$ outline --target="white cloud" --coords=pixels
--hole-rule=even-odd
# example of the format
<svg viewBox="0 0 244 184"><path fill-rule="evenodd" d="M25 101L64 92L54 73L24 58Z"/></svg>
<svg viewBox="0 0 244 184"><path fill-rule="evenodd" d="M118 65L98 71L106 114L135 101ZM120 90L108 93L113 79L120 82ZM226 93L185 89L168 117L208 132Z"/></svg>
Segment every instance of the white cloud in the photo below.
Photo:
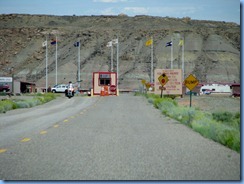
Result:
<svg viewBox="0 0 244 184"><path fill-rule="evenodd" d="M148 14L148 12L149 12L147 8L141 7L125 7L123 10L124 13L129 14L137 14L135 15L140 14Z"/></svg>
<svg viewBox="0 0 244 184"><path fill-rule="evenodd" d="M108 3L114 3L121 2L125 2L128 0L93 0L93 2L97 2Z"/></svg>
<svg viewBox="0 0 244 184"><path fill-rule="evenodd" d="M101 11L101 14L104 15L117 15L118 13L117 14L115 8L111 7L109 8L107 8Z"/></svg>

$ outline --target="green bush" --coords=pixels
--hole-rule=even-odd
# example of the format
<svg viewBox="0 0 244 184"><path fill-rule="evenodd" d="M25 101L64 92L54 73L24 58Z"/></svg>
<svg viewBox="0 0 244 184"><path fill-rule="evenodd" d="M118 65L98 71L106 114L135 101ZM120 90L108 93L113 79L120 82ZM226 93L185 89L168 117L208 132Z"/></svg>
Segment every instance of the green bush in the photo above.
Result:
<svg viewBox="0 0 244 184"><path fill-rule="evenodd" d="M28 103L29 102L23 101L17 101L16 104L18 108L29 108L30 107Z"/></svg>
<svg viewBox="0 0 244 184"><path fill-rule="evenodd" d="M214 120L221 122L224 124L228 125L236 129L240 129L240 114L239 112L234 114L235 113L227 112L216 112L212 113L212 116Z"/></svg>
<svg viewBox="0 0 244 184"><path fill-rule="evenodd" d="M206 112L203 112L198 109L187 107L178 106L177 102L170 98L160 98L159 95L149 94L144 95L147 97L149 102L153 104L155 108L157 108L165 115L175 119L184 124L190 127L194 130L198 132L205 137L206 137L222 144L230 148L239 152L240 150L240 113L233 114L229 112L215 112L211 114Z"/></svg>
<svg viewBox="0 0 244 184"><path fill-rule="evenodd" d="M36 94L32 99L24 100L19 100L15 101L11 100L6 100L0 101L0 113L3 113L10 110L18 108L28 108L43 104L44 103L48 102L56 98L56 95L51 93L42 94L40 93L38 94Z"/></svg>
<svg viewBox="0 0 244 184"><path fill-rule="evenodd" d="M213 114L212 112L213 119L217 121L226 122L228 122L232 120L233 116L233 114L229 112L214 112Z"/></svg>
<svg viewBox="0 0 244 184"><path fill-rule="evenodd" d="M5 112L9 110L16 109L17 107L17 106L13 101L9 100L2 100L1 102L0 100L0 105L2 108L1 107L2 110L0 111Z"/></svg>

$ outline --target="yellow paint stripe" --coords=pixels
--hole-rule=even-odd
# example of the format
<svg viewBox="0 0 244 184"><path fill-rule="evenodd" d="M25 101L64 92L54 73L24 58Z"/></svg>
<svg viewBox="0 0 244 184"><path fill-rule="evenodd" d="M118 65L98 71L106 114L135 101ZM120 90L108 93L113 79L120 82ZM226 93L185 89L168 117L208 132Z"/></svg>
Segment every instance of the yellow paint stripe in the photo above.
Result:
<svg viewBox="0 0 244 184"><path fill-rule="evenodd" d="M48 132L46 131L41 131L40 134L46 134Z"/></svg>
<svg viewBox="0 0 244 184"><path fill-rule="evenodd" d="M31 140L30 138L24 138L20 141L23 142L27 142Z"/></svg>
<svg viewBox="0 0 244 184"><path fill-rule="evenodd" d="M68 122L70 120L66 119L62 122Z"/></svg>
<svg viewBox="0 0 244 184"><path fill-rule="evenodd" d="M59 125L55 125L52 127L57 128L59 127Z"/></svg>
<svg viewBox="0 0 244 184"><path fill-rule="evenodd" d="M0 149L0 153L3 153L7 151L7 149Z"/></svg>
<svg viewBox="0 0 244 184"><path fill-rule="evenodd" d="M74 116L69 117L73 119L76 117Z"/></svg>

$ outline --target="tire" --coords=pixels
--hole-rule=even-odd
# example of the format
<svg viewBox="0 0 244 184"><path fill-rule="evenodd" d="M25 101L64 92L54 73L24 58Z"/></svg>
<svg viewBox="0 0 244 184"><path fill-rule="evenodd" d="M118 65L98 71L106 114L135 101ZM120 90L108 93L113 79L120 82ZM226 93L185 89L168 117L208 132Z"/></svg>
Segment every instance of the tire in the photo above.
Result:
<svg viewBox="0 0 244 184"><path fill-rule="evenodd" d="M52 90L52 93L56 93L56 90Z"/></svg>

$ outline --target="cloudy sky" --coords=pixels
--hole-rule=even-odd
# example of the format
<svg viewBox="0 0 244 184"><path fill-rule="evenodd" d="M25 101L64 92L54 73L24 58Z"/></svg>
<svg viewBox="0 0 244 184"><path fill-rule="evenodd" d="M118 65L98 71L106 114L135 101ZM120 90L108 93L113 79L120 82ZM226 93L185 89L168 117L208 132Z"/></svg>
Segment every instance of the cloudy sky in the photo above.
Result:
<svg viewBox="0 0 244 184"><path fill-rule="evenodd" d="M180 18L188 16L193 19L204 20L214 20L219 21L234 22L240 24L240 0L0 0L0 14L20 13L29 14L38 14L61 15L117 15L121 13L127 14L129 16L142 15L146 15L166 17L166 16Z"/></svg>

